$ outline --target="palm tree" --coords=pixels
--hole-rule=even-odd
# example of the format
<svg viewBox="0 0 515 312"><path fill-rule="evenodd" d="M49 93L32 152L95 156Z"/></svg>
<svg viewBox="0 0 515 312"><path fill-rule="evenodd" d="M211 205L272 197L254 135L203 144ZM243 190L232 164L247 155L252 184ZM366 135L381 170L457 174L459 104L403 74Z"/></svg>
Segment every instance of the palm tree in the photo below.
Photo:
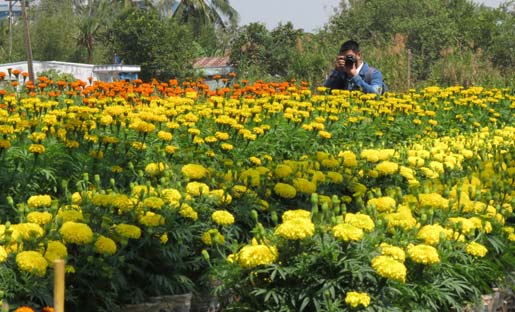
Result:
<svg viewBox="0 0 515 312"><path fill-rule="evenodd" d="M186 23L195 21L201 25L211 25L218 26L224 29L228 28L230 26L236 26L239 18L238 12L230 5L229 0L180 0L173 14L173 18L175 18L182 22Z"/></svg>

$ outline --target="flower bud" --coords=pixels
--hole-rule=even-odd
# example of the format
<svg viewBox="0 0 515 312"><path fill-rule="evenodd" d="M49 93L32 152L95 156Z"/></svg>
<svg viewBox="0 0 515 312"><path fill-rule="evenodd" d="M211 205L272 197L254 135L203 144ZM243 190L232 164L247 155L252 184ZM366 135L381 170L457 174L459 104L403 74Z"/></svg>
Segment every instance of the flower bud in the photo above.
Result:
<svg viewBox="0 0 515 312"><path fill-rule="evenodd" d="M312 193L311 196L311 201L312 205L318 204L318 194L316 193Z"/></svg>
<svg viewBox="0 0 515 312"><path fill-rule="evenodd" d="M274 211L272 211L271 214L271 218L275 225L276 224L278 223L278 216L276 212Z"/></svg>
<svg viewBox="0 0 515 312"><path fill-rule="evenodd" d="M11 196L7 196L6 198L8 203L11 207L14 207L14 201L12 197Z"/></svg>
<svg viewBox="0 0 515 312"><path fill-rule="evenodd" d="M251 216L254 221L257 222L258 222L258 214L256 210L252 210L251 212Z"/></svg>
<svg viewBox="0 0 515 312"><path fill-rule="evenodd" d="M201 253L202 253L203 258L207 261L211 260L210 259L210 256L207 250L203 249Z"/></svg>

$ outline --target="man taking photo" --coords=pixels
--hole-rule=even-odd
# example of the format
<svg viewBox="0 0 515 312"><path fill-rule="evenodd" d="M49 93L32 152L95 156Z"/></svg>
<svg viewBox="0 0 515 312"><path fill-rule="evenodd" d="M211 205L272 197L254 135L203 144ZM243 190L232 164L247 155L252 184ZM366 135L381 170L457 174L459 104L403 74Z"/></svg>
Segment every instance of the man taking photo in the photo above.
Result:
<svg viewBox="0 0 515 312"><path fill-rule="evenodd" d="M331 73L324 83L324 86L331 89L352 90L360 90L365 93L375 93L380 95L384 93L386 88L384 84L381 72L377 69L363 62L361 52L359 48L359 44L353 40L348 40L341 45L335 64L335 68Z"/></svg>

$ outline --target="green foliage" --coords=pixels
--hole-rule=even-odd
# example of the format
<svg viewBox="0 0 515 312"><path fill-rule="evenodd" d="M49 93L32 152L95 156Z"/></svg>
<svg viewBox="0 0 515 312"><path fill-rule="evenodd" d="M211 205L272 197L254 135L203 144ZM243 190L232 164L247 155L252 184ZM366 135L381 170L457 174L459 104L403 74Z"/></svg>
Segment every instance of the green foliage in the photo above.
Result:
<svg viewBox="0 0 515 312"><path fill-rule="evenodd" d="M78 29L75 23L72 2L71 0L62 1L50 0L43 0L39 6L32 10L34 16L30 16L34 21L31 25L31 39L33 55L34 60L48 61L52 60L61 61L78 61L75 57L76 50L74 44L69 40L77 36Z"/></svg>
<svg viewBox="0 0 515 312"><path fill-rule="evenodd" d="M152 78L157 78L165 81L173 77L183 77L191 73L192 60L194 56L194 48L191 43L193 40L192 35L185 26L181 26L172 20L162 20L156 11L152 9L144 10L128 9L121 14L117 19L111 32L113 49L119 54L124 63L141 65L142 69L140 76L143 80L149 80Z"/></svg>

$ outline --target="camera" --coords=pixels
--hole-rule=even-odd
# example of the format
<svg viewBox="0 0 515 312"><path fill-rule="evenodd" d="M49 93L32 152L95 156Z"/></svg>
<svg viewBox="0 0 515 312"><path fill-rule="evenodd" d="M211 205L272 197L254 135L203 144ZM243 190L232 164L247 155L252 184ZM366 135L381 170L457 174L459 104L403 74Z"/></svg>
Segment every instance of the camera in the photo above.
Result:
<svg viewBox="0 0 515 312"><path fill-rule="evenodd" d="M344 57L345 65L347 66L351 66L356 63L357 63L357 58L356 60L355 56L351 55L347 55Z"/></svg>

